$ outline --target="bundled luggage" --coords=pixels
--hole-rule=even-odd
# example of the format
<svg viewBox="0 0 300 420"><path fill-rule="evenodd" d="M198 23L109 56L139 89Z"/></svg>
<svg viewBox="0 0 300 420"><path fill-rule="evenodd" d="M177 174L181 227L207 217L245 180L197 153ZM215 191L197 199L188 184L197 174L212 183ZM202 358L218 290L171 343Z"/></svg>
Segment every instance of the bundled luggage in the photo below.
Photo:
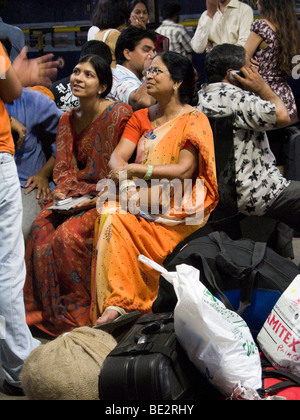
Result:
<svg viewBox="0 0 300 420"><path fill-rule="evenodd" d="M258 243L248 239L231 240L225 232L214 232L206 236L195 238L185 244L182 248L177 250L166 259L164 266L168 271L176 271L176 265L183 264L192 265L200 271L201 280L211 293L221 299L228 309L236 311L247 323L254 337L258 334L275 304L290 284L300 272L299 268L291 261L278 255L264 243ZM161 276L159 287L158 296L152 307L154 313L159 313L163 311L174 311L177 301L176 295L172 286Z"/></svg>
<svg viewBox="0 0 300 420"><path fill-rule="evenodd" d="M104 361L99 377L99 397L103 400L133 400L172 401L192 400L197 401L230 398L231 388L233 397L235 390L234 383L236 379L238 388L246 390L251 399L300 399L300 377L277 366L273 366L263 355L259 356L256 342L250 336L256 337L263 327L279 299L289 290L294 289L295 280L300 273L299 268L292 262L278 255L264 243L258 243L248 239L231 240L224 232L213 232L203 237L195 237L176 249L165 261L164 268L142 256L139 257L140 261L161 272L158 296L153 306L153 314L144 315L139 318ZM181 276L181 283L174 281L176 274L179 278L184 269L186 274ZM197 305L197 298L200 290L203 302ZM229 334L230 330L233 336L229 345ZM221 330L224 323L224 335ZM222 352L222 340L225 344ZM198 289L198 282L203 284ZM199 309L202 304L204 310ZM242 397L236 399L249 399Z"/></svg>

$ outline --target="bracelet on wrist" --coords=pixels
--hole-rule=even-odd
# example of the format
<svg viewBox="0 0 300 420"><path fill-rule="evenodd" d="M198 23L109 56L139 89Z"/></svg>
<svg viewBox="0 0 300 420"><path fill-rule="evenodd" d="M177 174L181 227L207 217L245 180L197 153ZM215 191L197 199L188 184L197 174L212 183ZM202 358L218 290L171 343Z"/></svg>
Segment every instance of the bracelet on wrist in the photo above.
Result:
<svg viewBox="0 0 300 420"><path fill-rule="evenodd" d="M151 178L153 171L153 165L148 165L148 168L146 173L143 179L146 181L147 181Z"/></svg>
<svg viewBox="0 0 300 420"><path fill-rule="evenodd" d="M135 187L136 189L136 185L134 181L127 181L129 182L122 183L122 184L119 189L120 193L121 192L126 189L130 187Z"/></svg>

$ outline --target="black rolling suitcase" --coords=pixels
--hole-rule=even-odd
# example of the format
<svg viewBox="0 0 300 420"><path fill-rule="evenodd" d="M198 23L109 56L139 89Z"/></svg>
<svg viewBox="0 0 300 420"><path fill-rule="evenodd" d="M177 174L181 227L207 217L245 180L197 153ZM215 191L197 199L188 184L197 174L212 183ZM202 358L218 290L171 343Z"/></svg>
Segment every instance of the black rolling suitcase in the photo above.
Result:
<svg viewBox="0 0 300 420"><path fill-rule="evenodd" d="M203 399L214 398L214 391L205 379L201 377L186 355L177 340L174 330L174 320L172 312L163 314L145 315L141 317L104 361L99 377L99 394L100 400L145 400L149 401L162 400L190 400L198 397L199 390Z"/></svg>

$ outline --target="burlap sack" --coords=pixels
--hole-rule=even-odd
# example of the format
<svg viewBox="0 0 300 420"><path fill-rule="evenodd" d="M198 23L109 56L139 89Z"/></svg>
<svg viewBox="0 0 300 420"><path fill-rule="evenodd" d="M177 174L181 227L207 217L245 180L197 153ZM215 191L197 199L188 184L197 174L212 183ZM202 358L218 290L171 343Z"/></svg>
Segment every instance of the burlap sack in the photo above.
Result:
<svg viewBox="0 0 300 420"><path fill-rule="evenodd" d="M95 400L99 399L98 388L98 380L101 367L106 357L115 347L117 343L113 337L107 333L100 330L87 327L82 327L74 330L70 333L60 336L54 340L38 347L30 354L25 363L22 372L22 386L25 393L29 400Z"/></svg>

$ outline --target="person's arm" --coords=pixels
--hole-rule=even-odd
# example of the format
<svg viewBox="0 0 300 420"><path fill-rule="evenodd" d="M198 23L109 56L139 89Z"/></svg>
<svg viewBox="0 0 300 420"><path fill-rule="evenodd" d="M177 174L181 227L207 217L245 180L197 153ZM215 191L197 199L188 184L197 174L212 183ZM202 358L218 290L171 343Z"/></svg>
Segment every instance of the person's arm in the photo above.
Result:
<svg viewBox="0 0 300 420"><path fill-rule="evenodd" d="M127 163L135 150L136 146L133 142L125 138L122 138L112 155L109 164L111 171L109 176L118 184L120 175L120 172L126 171L128 180L136 178L144 178L148 169L148 164L138 164L134 163L130 164ZM179 159L177 164L161 165L154 165L152 173L152 178L157 179L161 179L165 178L170 180L175 178L182 180L191 178L194 173L197 166L197 150L193 147L183 149L180 153Z"/></svg>
<svg viewBox="0 0 300 420"><path fill-rule="evenodd" d="M264 100L270 102L275 105L276 111L277 128L282 128L288 126L291 122L288 111L284 103L279 96L274 93L273 91L260 75L256 67L255 66L249 67L245 66L241 69L245 77L243 78L236 74L233 75L236 79L244 89L254 93Z"/></svg>
<svg viewBox="0 0 300 420"><path fill-rule="evenodd" d="M185 179L192 179L194 173L197 167L197 152L194 147L190 147L184 149L180 151L178 163L174 164L162 165L154 165L153 168L151 179L159 179L157 180L166 179L170 180L174 179L178 179L183 181ZM134 163L126 165L121 169L127 171L128 179L138 178L142 178L145 176L148 169L148 164L136 164Z"/></svg>
<svg viewBox="0 0 300 420"><path fill-rule="evenodd" d="M118 170L118 168L123 167L128 164L128 162L131 157L136 149L136 144L132 142L132 141L125 138L121 138L120 141L116 147L112 154L109 162L109 166L111 170L111 174L112 173L116 170Z"/></svg>
<svg viewBox="0 0 300 420"><path fill-rule="evenodd" d="M251 8L247 8L247 12L243 11L243 12L241 16L239 30L239 34L237 44L238 45L246 46L245 45L249 37L250 32L251 30L251 26L253 22L254 17L253 16L253 12Z"/></svg>
<svg viewBox="0 0 300 420"><path fill-rule="evenodd" d="M1 78L0 79L0 96L4 103L10 103L21 96L22 92L22 85L19 79L17 74L14 70L12 66L11 65L5 73L5 77Z"/></svg>
<svg viewBox="0 0 300 420"><path fill-rule="evenodd" d="M30 177L27 181L25 185L26 190L25 194L29 194L32 190L36 188L37 189L37 193L36 198L39 199L42 197L46 197L49 192L50 192L49 185L49 180L52 174L55 163L55 159L52 155L49 160L46 163L40 170L38 173Z"/></svg>
<svg viewBox="0 0 300 420"><path fill-rule="evenodd" d="M148 95L146 86L146 82L143 82L141 86L137 89L132 92L131 93L129 97L129 105L131 105L134 111L144 108L148 108L156 103L156 101L152 96Z"/></svg>
<svg viewBox="0 0 300 420"><path fill-rule="evenodd" d="M16 119L15 118L10 116L11 125L12 131L17 133L18 135L17 145L17 149L20 149L22 146L24 142L26 134L26 127L22 124Z"/></svg>
<svg viewBox="0 0 300 420"><path fill-rule="evenodd" d="M209 36L211 28L213 23L213 19L218 9L218 0L206 0L206 10L201 16L199 20L197 28L193 37L191 40L191 45L195 53L199 53L200 54L204 52L209 40Z"/></svg>
<svg viewBox="0 0 300 420"><path fill-rule="evenodd" d="M256 51L263 40L258 34L254 32L250 32L250 34L246 42L245 47L247 58L250 61L253 57Z"/></svg>

